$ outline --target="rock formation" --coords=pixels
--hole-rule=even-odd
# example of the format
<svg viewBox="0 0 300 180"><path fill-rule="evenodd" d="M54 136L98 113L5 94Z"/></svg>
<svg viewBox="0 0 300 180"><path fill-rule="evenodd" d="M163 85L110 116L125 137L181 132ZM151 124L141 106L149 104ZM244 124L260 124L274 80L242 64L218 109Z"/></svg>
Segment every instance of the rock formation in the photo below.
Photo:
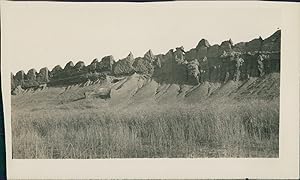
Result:
<svg viewBox="0 0 300 180"><path fill-rule="evenodd" d="M37 71L34 69L30 69L27 74L26 77L27 80L35 81L36 79Z"/></svg>
<svg viewBox="0 0 300 180"><path fill-rule="evenodd" d="M12 93L15 88L14 94L20 92L24 89L38 86L47 83L47 86L51 86L81 83L91 81L95 81L99 79L106 79L106 76L112 76L119 77L128 76L137 73L147 75L146 77L151 78L160 83L169 83L195 85L206 82L216 82L223 83L230 80L237 81L247 80L251 77L261 77L267 74L280 71L280 53L281 34L280 29L266 39L259 37L248 42L242 42L234 44L231 39L222 42L220 45L216 44L211 46L207 40L201 39L196 47L187 51L182 47L171 49L165 54L154 55L152 51L148 50L143 57L134 58L132 52L126 57L117 61L114 60L113 56L105 56L99 62L97 58L92 61L90 65L86 66L83 61L77 62L75 66L71 60L62 68L58 65L53 68L51 72L46 68L42 68L38 73L35 69L30 69L26 75L22 70L16 73L15 75L11 74L11 83Z"/></svg>
<svg viewBox="0 0 300 180"><path fill-rule="evenodd" d="M99 59L95 58L88 67L88 71L93 72L93 73L96 72L98 61L98 60Z"/></svg>
<svg viewBox="0 0 300 180"><path fill-rule="evenodd" d="M50 73L50 77L52 77L57 74L58 74L63 71L62 67L60 65L56 65L52 70Z"/></svg>
<svg viewBox="0 0 300 180"><path fill-rule="evenodd" d="M281 44L280 40L281 36L281 31L276 31L273 35L265 39L262 44L262 51L265 52L269 52L280 51Z"/></svg>
<svg viewBox="0 0 300 180"><path fill-rule="evenodd" d="M23 70L21 70L17 72L15 76L15 79L20 82L23 82L25 77L25 74Z"/></svg>
<svg viewBox="0 0 300 180"><path fill-rule="evenodd" d="M208 48L206 47L210 47L210 46L209 42L205 39L201 39L198 44L197 43L196 49L199 49L204 47Z"/></svg>
<svg viewBox="0 0 300 180"><path fill-rule="evenodd" d="M143 58L139 57L137 57L132 66L134 67L135 72L142 74L151 75L152 75L154 71L154 67L151 62L152 61L149 61Z"/></svg>
<svg viewBox="0 0 300 180"><path fill-rule="evenodd" d="M39 83L45 83L49 82L49 71L47 67L43 67L45 68L40 69L39 74L38 72L37 78L36 78Z"/></svg>
<svg viewBox="0 0 300 180"><path fill-rule="evenodd" d="M132 66L134 62L134 58L132 53L130 51L130 53L127 57L116 62L113 67L113 74L117 76L128 75L130 75L134 73L135 71L133 66Z"/></svg>
<svg viewBox="0 0 300 180"><path fill-rule="evenodd" d="M149 50L145 53L144 58L146 61L152 62L156 59L155 58L154 54L153 54L151 49Z"/></svg>
<svg viewBox="0 0 300 180"><path fill-rule="evenodd" d="M14 77L13 73L10 74L11 78L11 90L15 89L16 87L15 77Z"/></svg>
<svg viewBox="0 0 300 180"><path fill-rule="evenodd" d="M12 96L13 95L17 95L22 93L23 92L25 91L22 89L21 85L19 85L11 91Z"/></svg>
<svg viewBox="0 0 300 180"><path fill-rule="evenodd" d="M246 52L256 52L261 51L263 40L260 36L259 38L255 39L254 39L250 41L245 44Z"/></svg>
<svg viewBox="0 0 300 180"><path fill-rule="evenodd" d="M144 57L139 57L135 59L133 65L135 72L142 74L149 75L147 76L152 76L152 75L154 71L155 67L159 67L160 66L160 62L158 58L154 56L150 48L144 55Z"/></svg>
<svg viewBox="0 0 300 180"><path fill-rule="evenodd" d="M188 84L198 84L199 82L200 75L199 66L199 62L196 60L192 60L194 61L190 61L187 65L187 72L188 76L187 78Z"/></svg>
<svg viewBox="0 0 300 180"><path fill-rule="evenodd" d="M78 71L76 72L81 71L85 68L85 65L83 61L79 61L79 63L78 61L74 67L75 71Z"/></svg>
<svg viewBox="0 0 300 180"><path fill-rule="evenodd" d="M113 66L115 62L114 57L110 55L111 56L106 56L102 58L102 60L98 63L97 64L97 68L96 68L98 72L105 72L111 74L112 70L113 70Z"/></svg>
<svg viewBox="0 0 300 180"><path fill-rule="evenodd" d="M65 65L64 70L70 70L74 67L74 63L71 61L70 61Z"/></svg>

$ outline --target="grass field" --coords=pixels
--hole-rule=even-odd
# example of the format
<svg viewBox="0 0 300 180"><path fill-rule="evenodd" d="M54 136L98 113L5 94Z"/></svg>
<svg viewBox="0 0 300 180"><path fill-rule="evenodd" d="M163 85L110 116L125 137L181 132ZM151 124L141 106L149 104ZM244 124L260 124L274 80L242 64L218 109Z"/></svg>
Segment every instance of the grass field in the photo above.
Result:
<svg viewBox="0 0 300 180"><path fill-rule="evenodd" d="M181 103L160 105L156 104L144 104L128 106L118 106L110 107L101 101L103 105L99 106L101 100L85 99L77 102L55 105L41 103L34 107L20 108L13 103L12 108L12 124L13 158L42 158L46 159L69 158L80 159L101 158L177 158L181 157L190 158L213 157L278 157L279 151L279 100L268 101L264 100L247 100L239 101L229 100L217 101L207 104L206 103L189 105Z"/></svg>

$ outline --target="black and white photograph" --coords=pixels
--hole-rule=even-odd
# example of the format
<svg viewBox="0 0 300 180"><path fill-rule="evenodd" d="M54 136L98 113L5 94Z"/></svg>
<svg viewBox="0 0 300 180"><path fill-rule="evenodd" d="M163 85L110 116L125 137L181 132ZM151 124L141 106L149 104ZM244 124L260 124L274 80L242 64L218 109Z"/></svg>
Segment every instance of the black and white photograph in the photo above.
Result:
<svg viewBox="0 0 300 180"><path fill-rule="evenodd" d="M57 3L12 4L6 6L6 16L10 21L4 21L4 50L6 62L5 76L10 77L9 84L5 85L9 89L11 160L56 159L64 160L95 159L103 160L124 159L223 159L280 159L282 150L280 144L281 129L283 121L290 120L281 118L283 64L290 59L282 59L282 43L284 27L282 19L282 9L278 8L237 6L215 7L211 5L203 6L199 3L190 6L183 3L91 3Z"/></svg>
<svg viewBox="0 0 300 180"><path fill-rule="evenodd" d="M17 50L27 51L31 58L22 53L15 53L10 56L17 61L12 65L25 68L11 74L11 86L13 158L45 158L81 158L85 159L104 158L160 158L239 157L278 157L280 73L280 41L281 37L279 17L274 19L274 14L268 13L259 21L245 10L238 10L245 18L244 22L237 21L229 22L224 20L234 18L236 11L227 12L224 18L205 15L193 7L186 15L180 14L180 8L172 13L154 17L145 12L145 18L135 15L143 9L136 7L131 14L124 13L123 17L104 14L98 9L93 9L76 21L66 21L67 17L73 20L72 15L65 17L53 16L57 21L66 22L65 26L49 30L52 23L35 16L32 23L17 32L15 38L19 36ZM32 40L25 40L38 32L42 36ZM229 23L234 28L236 35L227 28ZM58 62L53 68L44 58L53 62ZM206 37L201 37L201 33L214 38L215 42ZM213 31L208 32L209 26L217 26ZM92 13L104 15L100 19ZM141 28L140 21L148 21ZM149 34L156 39L148 41ZM166 53L157 49L169 49ZM26 65L26 59L31 59L30 63ZM201 25L196 24L195 16ZM219 26L226 23L224 29ZM194 46L185 48L185 44ZM20 15L16 18L26 18ZM219 23L214 25L210 22Z"/></svg>

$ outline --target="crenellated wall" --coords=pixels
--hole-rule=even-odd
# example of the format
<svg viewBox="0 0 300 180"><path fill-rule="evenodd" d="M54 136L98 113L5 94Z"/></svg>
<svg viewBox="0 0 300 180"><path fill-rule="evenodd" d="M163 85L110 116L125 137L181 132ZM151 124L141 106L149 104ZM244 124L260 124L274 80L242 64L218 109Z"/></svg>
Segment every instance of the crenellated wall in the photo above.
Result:
<svg viewBox="0 0 300 180"><path fill-rule="evenodd" d="M99 61L95 58L91 64L86 66L82 60L75 64L70 60L63 69L59 64L50 71L46 67L41 69L37 72L35 69L31 69L26 73L22 70L16 73L15 75L11 74L11 86L12 90L18 87L23 89L37 87L43 84L47 84L47 86L61 86L79 83L89 80L101 79L108 75L113 76L127 76L136 73L144 74L159 82L185 84L196 85L205 81L214 82L225 82L229 80L239 81L247 79L251 77L257 77L274 72L280 72L280 51L281 34L280 29L269 37L263 40L261 36L248 42L241 42L234 45L231 39L221 43L221 45L210 45L208 41L204 39L200 40L196 47L186 52L183 47L179 47L174 50L172 49L165 54L154 55L151 50L147 51L143 57L134 57L131 52L126 58L115 61L114 56L105 56Z"/></svg>

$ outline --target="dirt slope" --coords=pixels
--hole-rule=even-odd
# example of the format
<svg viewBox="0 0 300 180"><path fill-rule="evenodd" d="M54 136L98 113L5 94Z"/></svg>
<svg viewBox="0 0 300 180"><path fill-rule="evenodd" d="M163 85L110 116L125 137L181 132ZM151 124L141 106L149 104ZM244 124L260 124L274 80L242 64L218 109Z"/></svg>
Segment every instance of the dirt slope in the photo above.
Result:
<svg viewBox="0 0 300 180"><path fill-rule="evenodd" d="M90 82L63 87L51 87L40 90L35 90L31 89L18 95L12 97L12 102L15 108L47 108L47 106L62 105L78 103L91 102L96 106L101 106L105 104L110 106L136 104L147 103L149 102L163 104L170 103L183 102L189 104L198 103L206 101L213 101L224 98L243 99L251 98L254 99L273 99L279 97L280 79L280 73L272 73L258 78L251 78L245 81L229 81L226 83L217 83L205 82L196 86L172 84L161 84L152 79L139 74L134 74L127 77L120 78L118 82L114 82L111 80ZM111 88L111 98L105 100L100 98L85 98L83 93L96 91L100 88Z"/></svg>

